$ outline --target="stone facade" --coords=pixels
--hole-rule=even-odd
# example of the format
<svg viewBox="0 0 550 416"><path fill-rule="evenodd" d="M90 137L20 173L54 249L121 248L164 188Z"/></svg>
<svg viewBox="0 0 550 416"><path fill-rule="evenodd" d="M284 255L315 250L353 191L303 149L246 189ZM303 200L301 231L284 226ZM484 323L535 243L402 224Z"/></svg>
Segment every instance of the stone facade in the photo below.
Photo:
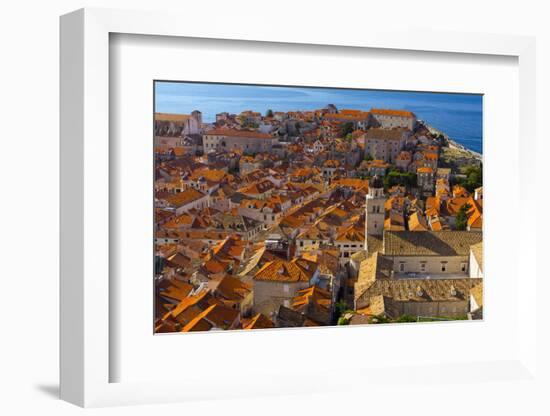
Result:
<svg viewBox="0 0 550 416"><path fill-rule="evenodd" d="M462 274L466 277L468 272L469 256L465 255L466 256L399 256L391 257L393 260L393 271L396 273L408 273L431 274Z"/></svg>
<svg viewBox="0 0 550 416"><path fill-rule="evenodd" d="M292 299L295 297L298 291L306 288L309 286L309 282L300 281L298 282L288 282L270 281L254 280L253 287L254 298L253 303L253 314L261 313L271 318L276 314L280 306L290 307Z"/></svg>
<svg viewBox="0 0 550 416"><path fill-rule="evenodd" d="M365 250L366 248L366 240L368 235L383 235L385 208L384 210L385 200L382 180L375 176L373 180L371 180L366 198L365 238Z"/></svg>
<svg viewBox="0 0 550 416"><path fill-rule="evenodd" d="M395 163L398 155L402 149L410 133L406 130L402 129L394 129L372 128L364 134L365 142L365 154L370 155L371 158L377 160L381 160L388 163Z"/></svg>
<svg viewBox="0 0 550 416"><path fill-rule="evenodd" d="M278 139L268 134L245 130L216 129L206 132L203 136L203 148L205 153L221 150L232 151L238 150L248 154L271 151L273 145L277 143Z"/></svg>
<svg viewBox="0 0 550 416"><path fill-rule="evenodd" d="M391 110L385 110L371 109L371 115L375 124L381 127L386 128L405 128L410 130L414 130L417 121L416 116L412 113L407 111Z"/></svg>

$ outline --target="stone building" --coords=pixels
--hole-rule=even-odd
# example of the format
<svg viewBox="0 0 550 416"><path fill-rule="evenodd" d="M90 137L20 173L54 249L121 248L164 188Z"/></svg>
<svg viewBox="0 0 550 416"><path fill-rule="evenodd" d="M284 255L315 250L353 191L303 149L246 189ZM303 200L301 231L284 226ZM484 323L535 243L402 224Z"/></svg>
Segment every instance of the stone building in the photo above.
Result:
<svg viewBox="0 0 550 416"><path fill-rule="evenodd" d="M214 129L206 132L203 136L203 144L204 152L208 153L219 150L234 151L238 150L248 154L271 151L273 145L277 143L278 139L269 134L248 130L222 129Z"/></svg>
<svg viewBox="0 0 550 416"><path fill-rule="evenodd" d="M401 110L377 109L371 109L371 115L374 121L375 125L385 128L393 128L398 127L405 128L412 131L416 126L417 120L415 114L409 111Z"/></svg>
<svg viewBox="0 0 550 416"><path fill-rule="evenodd" d="M383 235L385 211L384 207L386 199L384 195L383 182L379 176L374 176L369 183L368 193L366 197L365 216L365 249L368 250L367 243L367 236L374 235Z"/></svg>
<svg viewBox="0 0 550 416"><path fill-rule="evenodd" d="M315 280L318 274L317 263L300 258L296 258L290 261L282 260L275 260L267 263L253 276L253 309L254 313L261 313L273 319L277 313L281 305L290 309L292 300L296 297L299 291L305 289L310 286L311 282Z"/></svg>
<svg viewBox="0 0 550 416"><path fill-rule="evenodd" d="M419 279L376 279L362 292L356 293L355 302L355 308L362 311L365 315L378 316L382 315L391 319L395 319L403 315L407 315L415 317L464 317L470 312L470 296L472 288L479 283L481 279L474 279L464 278L462 279L437 279L433 280Z"/></svg>
<svg viewBox="0 0 550 416"><path fill-rule="evenodd" d="M416 174L417 172L417 183L420 188L425 192L431 193L435 187L434 178L435 178L433 168L424 166L418 168Z"/></svg>
<svg viewBox="0 0 550 416"><path fill-rule="evenodd" d="M383 242L383 255L393 261L393 272L404 274L446 275L458 274L467 277L470 260L470 248L482 241L482 233L473 231L385 231Z"/></svg>
<svg viewBox="0 0 550 416"><path fill-rule="evenodd" d="M364 247L365 236L362 228L353 225L349 227L345 226L338 233L334 239L334 245L339 249L339 259L341 265L345 265L349 262L352 255L362 250Z"/></svg>
<svg viewBox="0 0 550 416"><path fill-rule="evenodd" d="M167 207L173 209L176 214L180 215L184 212L194 209L200 210L209 207L209 195L201 192L193 188L189 188L181 192L169 195L164 198Z"/></svg>
<svg viewBox="0 0 550 416"><path fill-rule="evenodd" d="M202 113L197 110L188 115L183 114L155 113L155 123L154 121L155 136L161 136L180 137L191 134L192 135L201 133L202 119Z"/></svg>
<svg viewBox="0 0 550 416"><path fill-rule="evenodd" d="M386 128L371 128L364 134L365 146L365 154L370 156L373 159L391 163L395 163L397 158L411 132L402 128L394 128L390 129Z"/></svg>

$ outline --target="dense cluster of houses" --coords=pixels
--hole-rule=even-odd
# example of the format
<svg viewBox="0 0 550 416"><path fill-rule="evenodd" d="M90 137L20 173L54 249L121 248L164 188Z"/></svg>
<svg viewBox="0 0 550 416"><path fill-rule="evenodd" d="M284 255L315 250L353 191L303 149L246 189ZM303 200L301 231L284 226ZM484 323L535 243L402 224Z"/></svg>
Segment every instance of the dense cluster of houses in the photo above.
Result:
<svg viewBox="0 0 550 416"><path fill-rule="evenodd" d="M452 179L458 173L440 164L441 144L410 111L383 109L362 110L342 109L330 105L316 111L219 113L215 122L205 123L199 110L188 115L159 113L155 114L155 332L174 332L291 327L449 319L480 319L483 311L482 290L483 269L482 240L483 194L481 186L471 193ZM414 180L396 184L388 182L389 173L406 175Z"/></svg>

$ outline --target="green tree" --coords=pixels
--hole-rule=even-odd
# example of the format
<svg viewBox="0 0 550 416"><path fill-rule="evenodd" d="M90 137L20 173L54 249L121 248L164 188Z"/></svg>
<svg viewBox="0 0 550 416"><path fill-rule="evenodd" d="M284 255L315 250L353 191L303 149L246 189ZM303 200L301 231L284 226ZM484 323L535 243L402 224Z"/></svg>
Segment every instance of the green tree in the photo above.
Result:
<svg viewBox="0 0 550 416"><path fill-rule="evenodd" d="M463 205L462 205L459 210L456 216L456 221L455 226L456 230L466 230L467 226L468 217L467 212L471 209L471 205L467 203Z"/></svg>
<svg viewBox="0 0 550 416"><path fill-rule="evenodd" d="M390 168L384 178L384 186L386 190L393 186L398 185L405 186L410 189L416 185L417 179L416 174L409 172L401 172L394 168Z"/></svg>
<svg viewBox="0 0 550 416"><path fill-rule="evenodd" d="M436 138L440 145L443 146L448 146L448 142L444 135L443 134L439 134Z"/></svg>
<svg viewBox="0 0 550 416"><path fill-rule="evenodd" d="M349 134L353 132L354 128L354 127L353 123L349 122L345 122L347 123L343 123L340 128L341 135L344 137Z"/></svg>
<svg viewBox="0 0 550 416"><path fill-rule="evenodd" d="M483 171L481 163L480 165L471 165L464 168L462 170L466 178L459 178L454 182L462 186L471 193L475 191L475 189L482 186L483 181L482 174Z"/></svg>
<svg viewBox="0 0 550 416"><path fill-rule="evenodd" d="M266 112L265 117L273 117L273 113L272 109L268 109Z"/></svg>
<svg viewBox="0 0 550 416"><path fill-rule="evenodd" d="M417 322L417 318L413 317L414 316L406 315L406 314L399 317L394 321L397 323L402 323Z"/></svg>
<svg viewBox="0 0 550 416"><path fill-rule="evenodd" d="M343 316L342 315L339 319L338 317L337 325L349 325L349 319L347 319Z"/></svg>
<svg viewBox="0 0 550 416"><path fill-rule="evenodd" d="M335 303L335 314L338 318L343 315L345 311L349 309L345 301L344 300L340 300Z"/></svg>

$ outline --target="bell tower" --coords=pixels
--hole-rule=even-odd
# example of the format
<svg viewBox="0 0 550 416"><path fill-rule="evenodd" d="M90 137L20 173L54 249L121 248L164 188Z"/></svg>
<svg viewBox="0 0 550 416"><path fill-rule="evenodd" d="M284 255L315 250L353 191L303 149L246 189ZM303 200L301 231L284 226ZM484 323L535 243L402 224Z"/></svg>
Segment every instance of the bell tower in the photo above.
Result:
<svg viewBox="0 0 550 416"><path fill-rule="evenodd" d="M367 249L367 235L382 235L384 227L385 207L384 209L385 202L385 198L382 179L377 175L376 175L370 179L368 193L366 197L365 220L365 249Z"/></svg>

